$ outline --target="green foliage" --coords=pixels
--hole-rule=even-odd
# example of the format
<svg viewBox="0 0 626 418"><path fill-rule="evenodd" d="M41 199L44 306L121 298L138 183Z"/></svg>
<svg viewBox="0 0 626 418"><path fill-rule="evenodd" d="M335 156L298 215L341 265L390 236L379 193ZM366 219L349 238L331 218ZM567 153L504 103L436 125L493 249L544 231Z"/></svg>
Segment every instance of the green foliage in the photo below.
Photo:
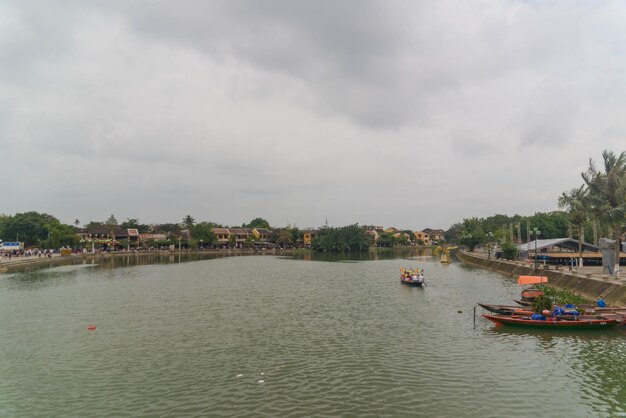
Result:
<svg viewBox="0 0 626 418"><path fill-rule="evenodd" d="M202 239L202 245L213 245L217 244L217 238L213 232L213 225L208 222L201 222L196 225L192 227L192 235L199 243Z"/></svg>
<svg viewBox="0 0 626 418"><path fill-rule="evenodd" d="M109 218L103 223L106 225L114 226L118 225L118 221L117 220L113 214L111 214Z"/></svg>
<svg viewBox="0 0 626 418"><path fill-rule="evenodd" d="M296 227L294 226L286 229L290 232L293 244L294 243L296 243L300 241L302 236L302 231Z"/></svg>
<svg viewBox="0 0 626 418"><path fill-rule="evenodd" d="M138 230L139 233L146 233L151 230L149 225L147 225L139 223L138 219L128 218L126 221L120 224L120 227L125 229L129 229L133 228Z"/></svg>
<svg viewBox="0 0 626 418"><path fill-rule="evenodd" d="M569 303L576 305L592 304L593 301L565 290L560 290L549 286L544 284L539 284L535 286L544 292L546 297L549 297L556 304L561 306L565 305Z"/></svg>
<svg viewBox="0 0 626 418"><path fill-rule="evenodd" d="M359 227L357 223L352 225L337 228L333 227L327 227L321 228L317 237L313 240L312 247L313 251L330 252L357 251L368 251L371 241L371 239L364 228Z"/></svg>
<svg viewBox="0 0 626 418"><path fill-rule="evenodd" d="M191 235L193 228L193 227L195 223L195 219L190 215L187 215L183 218L182 223L183 227L187 229Z"/></svg>
<svg viewBox="0 0 626 418"><path fill-rule="evenodd" d="M244 227L251 228L264 228L269 229L270 227L269 222L266 220L262 218L256 218L249 222L251 223L244 225Z"/></svg>
<svg viewBox="0 0 626 418"><path fill-rule="evenodd" d="M542 313L543 310L547 310L552 311L553 303L552 299L548 296L546 295L542 295L538 297L537 297L533 303L532 304L532 308L533 312L538 313Z"/></svg>
<svg viewBox="0 0 626 418"><path fill-rule="evenodd" d="M378 247L389 248L395 247L399 243L397 238L392 235L394 234L386 232L381 232L377 241L377 245Z"/></svg>
<svg viewBox="0 0 626 418"><path fill-rule="evenodd" d="M275 240L276 244L282 247L291 245L295 242L294 241L293 235L291 229L286 228L276 231L276 236Z"/></svg>
<svg viewBox="0 0 626 418"><path fill-rule="evenodd" d="M164 223L166 224L163 224L155 225L153 230L168 234L169 233L176 232L180 231L180 227L178 224L168 223Z"/></svg>
<svg viewBox="0 0 626 418"><path fill-rule="evenodd" d="M592 215L597 220L603 225L612 227L614 239L618 242L621 235L623 225L626 223L626 152L623 152L618 156L606 149L603 153L604 167L604 171L597 170L592 160L590 162L587 171L582 173L582 177L589 191L588 196L589 208ZM616 246L616 259L619 259L619 246Z"/></svg>
<svg viewBox="0 0 626 418"><path fill-rule="evenodd" d="M521 238L525 242L527 235L527 225L532 228L537 227L541 232L540 238L559 238L568 236L568 214L561 212L551 212L549 213L535 213L534 215L524 217L519 215L509 216L499 214L486 218L474 218L464 219L462 223L454 224L446 233L446 239L448 242L459 243L467 246L472 250L478 245L484 243L488 232L492 233L496 241L503 242L517 237L518 227L519 226ZM511 237L511 228L513 231L513 237Z"/></svg>
<svg viewBox="0 0 626 418"><path fill-rule="evenodd" d="M462 224L460 223L454 223L445 233L445 238L446 242L456 243L460 243L460 238L462 231Z"/></svg>
<svg viewBox="0 0 626 418"><path fill-rule="evenodd" d="M519 256L518 252L518 248L509 240L507 240L502 246L502 257L507 260L516 260Z"/></svg>
<svg viewBox="0 0 626 418"><path fill-rule="evenodd" d="M23 241L26 247L37 246L43 248L57 248L63 245L74 246L78 243L78 238L75 233L75 228L70 225L61 224L58 219L51 215L30 211L32 212L18 213L13 216L6 216L0 217L0 238L6 241L13 240Z"/></svg>
<svg viewBox="0 0 626 418"><path fill-rule="evenodd" d="M461 231L460 239L460 243L468 247L470 251L474 251L475 247L484 242L486 237L485 233L481 226L481 220L477 218L470 218L468 219L464 219Z"/></svg>

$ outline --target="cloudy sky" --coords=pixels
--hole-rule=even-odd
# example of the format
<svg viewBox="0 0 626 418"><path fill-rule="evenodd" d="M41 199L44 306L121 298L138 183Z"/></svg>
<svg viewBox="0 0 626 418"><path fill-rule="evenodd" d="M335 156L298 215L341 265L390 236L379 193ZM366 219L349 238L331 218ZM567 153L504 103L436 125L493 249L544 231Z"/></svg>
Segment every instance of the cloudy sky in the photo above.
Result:
<svg viewBox="0 0 626 418"><path fill-rule="evenodd" d="M51 213L64 222L135 218L144 223L180 222L184 215L233 226L262 216L274 226L295 225L301 227L358 223L411 228L446 228L466 217L556 210L557 195L582 183L580 176L591 158L600 162L602 150L626 151L626 3L619 1L366 1L220 0L202 1L5 1L0 3L0 213L9 215L30 210Z"/></svg>

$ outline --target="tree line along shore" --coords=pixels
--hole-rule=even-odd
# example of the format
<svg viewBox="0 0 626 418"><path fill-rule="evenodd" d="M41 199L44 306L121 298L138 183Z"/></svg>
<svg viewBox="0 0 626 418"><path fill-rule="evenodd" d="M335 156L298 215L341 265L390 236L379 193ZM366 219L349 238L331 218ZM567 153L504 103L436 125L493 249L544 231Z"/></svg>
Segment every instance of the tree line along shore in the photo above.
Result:
<svg viewBox="0 0 626 418"><path fill-rule="evenodd" d="M594 243L601 237L612 237L617 244L615 248L619 259L620 241L624 239L624 227L626 223L626 151L619 154L606 150L602 154L602 164L598 167L591 158L587 169L581 173L582 184L556 197L559 210L527 216L498 214L485 218L466 218L444 231L438 230L437 240L427 241L415 231L353 224L339 227L324 226L316 229L302 230L294 226L272 228L264 218L256 218L237 227L230 227L208 221L197 222L191 215L184 216L181 222L149 225L130 218L120 224L112 214L106 221L91 221L80 227L81 223L77 218L73 225L63 224L54 216L33 211L11 215L0 215L0 239L22 243L24 248L88 250L157 249L202 249L215 248L304 247L323 252L364 251L372 247L390 247L431 244L462 244L471 250L480 245L501 245L508 257L515 257L515 245L538 238L542 239L569 237L577 238L582 243L586 237Z"/></svg>

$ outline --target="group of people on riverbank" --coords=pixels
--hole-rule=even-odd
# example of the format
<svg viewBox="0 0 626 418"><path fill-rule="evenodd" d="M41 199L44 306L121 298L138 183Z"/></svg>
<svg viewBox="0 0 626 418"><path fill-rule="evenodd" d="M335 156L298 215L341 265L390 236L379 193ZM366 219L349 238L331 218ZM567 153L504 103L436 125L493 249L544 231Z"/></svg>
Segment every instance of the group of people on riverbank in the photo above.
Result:
<svg viewBox="0 0 626 418"><path fill-rule="evenodd" d="M9 260L16 258L23 258L36 257L40 258L42 257L46 257L50 258L54 252L54 250L48 249L41 250L39 249L27 249L29 250L11 251L0 251L0 262L2 259Z"/></svg>

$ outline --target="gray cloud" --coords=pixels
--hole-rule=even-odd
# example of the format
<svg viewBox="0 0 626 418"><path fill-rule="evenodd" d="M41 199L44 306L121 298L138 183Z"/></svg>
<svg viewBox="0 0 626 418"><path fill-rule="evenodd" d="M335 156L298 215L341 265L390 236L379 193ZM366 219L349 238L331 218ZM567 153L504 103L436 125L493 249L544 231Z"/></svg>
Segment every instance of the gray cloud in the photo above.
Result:
<svg viewBox="0 0 626 418"><path fill-rule="evenodd" d="M0 5L0 163L4 171L20 173L20 181L0 183L4 213L38 209L59 215L63 220L137 217L145 222L174 221L189 213L198 218L236 225L261 215L277 225L295 221L301 226L320 225L327 216L333 225L356 222L415 227L445 227L463 217L555 209L556 196L577 184L590 156L597 159L604 148L623 151L626 58L624 48L626 6L616 1L597 3L492 1L479 3L446 1L404 2L178 1L113 1L98 4L67 0L59 3L13 1Z"/></svg>

